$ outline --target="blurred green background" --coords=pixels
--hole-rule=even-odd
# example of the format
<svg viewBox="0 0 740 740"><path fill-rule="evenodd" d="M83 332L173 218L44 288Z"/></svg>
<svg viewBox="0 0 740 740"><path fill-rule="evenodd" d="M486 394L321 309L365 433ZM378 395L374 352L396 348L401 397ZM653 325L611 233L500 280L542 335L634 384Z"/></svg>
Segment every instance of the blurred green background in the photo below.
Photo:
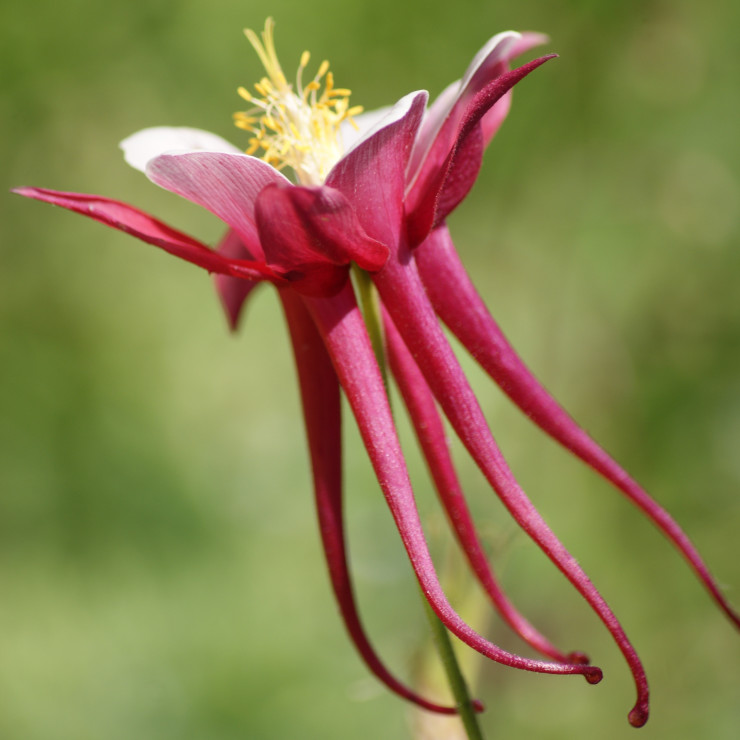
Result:
<svg viewBox="0 0 740 740"><path fill-rule="evenodd" d="M461 73L485 39L504 28L544 30L561 56L518 86L511 116L488 152L480 182L451 222L456 241L492 311L531 366L571 411L682 522L733 599L740 606L740 380L738 66L736 39L740 6L727 0L522 0L518 2L271 2L143 0L114 2L36 0L5 5L0 35L2 188L25 184L97 193L131 202L213 244L222 228L212 216L158 189L123 163L116 142L150 125L191 125L246 143L229 119L242 106L234 91L262 73L240 29L261 27L268 13L277 20L277 45L286 70L294 69L303 48L331 61L339 85L353 88L353 102L372 110L420 87L435 94ZM258 290L237 338L229 335L206 274L123 235L49 206L6 195L0 199L0 734L2 740L137 740L454 737L436 721L424 723L368 676L344 634L332 600L318 542L294 373L277 301L269 289ZM502 447L529 494L608 599L643 657L653 691L653 714L641 738L735 738L740 724L740 640L660 534L615 492L523 419L465 356L464 362ZM545 558L519 534L464 455L459 455L461 473L502 577L518 606L560 646L587 650L607 676L598 688L574 679L521 674L462 654L488 709L483 722L491 738L635 737L625 718L634 694L625 664L600 624ZM427 638L416 587L352 424L346 424L349 527L354 570L368 628L391 667L410 681L419 673ZM477 627L512 650L525 650L484 607L451 548L405 422L400 422L433 546L453 585L450 595Z"/></svg>

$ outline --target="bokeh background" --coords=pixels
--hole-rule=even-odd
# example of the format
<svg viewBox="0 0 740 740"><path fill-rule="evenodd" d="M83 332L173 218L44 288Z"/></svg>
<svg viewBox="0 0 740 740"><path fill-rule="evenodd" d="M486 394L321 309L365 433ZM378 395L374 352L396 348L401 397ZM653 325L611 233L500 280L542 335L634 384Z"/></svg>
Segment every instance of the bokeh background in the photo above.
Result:
<svg viewBox="0 0 740 740"><path fill-rule="evenodd" d="M293 70L304 47L332 62L338 84L354 89L353 102L372 110L420 87L435 94L461 73L485 39L504 28L544 30L560 55L517 87L512 114L487 154L480 182L451 222L458 245L492 311L531 366L569 409L684 525L729 593L740 605L740 253L738 249L740 170L737 34L740 6L730 0L535 0L441 3L388 0L289 2L138 0L119 2L19 0L4 5L0 47L2 190L21 184L99 193L134 203L213 244L222 228L210 214L159 190L123 163L116 142L146 125L191 125L241 141L229 118L241 104L234 91L262 74L241 29L276 17L278 48L286 70ZM369 677L346 639L332 600L318 542L294 373L277 301L268 288L257 292L238 336L230 337L206 274L125 236L48 206L4 194L0 201L0 733L2 740L289 740L303 738L455 737L448 727L421 719ZM740 640L666 542L629 504L520 416L467 358L463 358L495 433L527 491L609 600L644 659L653 690L653 714L641 738L735 738L740 724ZM598 688L573 679L514 673L459 650L488 710L483 723L490 737L567 738L587 733L609 738L635 737L625 718L634 696L629 673L605 631L547 560L519 534L463 453L460 471L503 580L522 610L562 647L586 649L607 675ZM417 590L352 424L346 424L348 523L357 586L369 630L392 668L410 681L426 681L428 641ZM525 650L486 609L452 547L404 421L400 420L421 505L452 598L477 627L512 650Z"/></svg>

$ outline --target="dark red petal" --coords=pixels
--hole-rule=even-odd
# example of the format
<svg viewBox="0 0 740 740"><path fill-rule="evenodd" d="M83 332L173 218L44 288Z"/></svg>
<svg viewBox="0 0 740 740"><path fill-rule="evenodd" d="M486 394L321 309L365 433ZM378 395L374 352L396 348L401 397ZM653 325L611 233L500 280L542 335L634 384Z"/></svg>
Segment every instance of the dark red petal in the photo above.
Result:
<svg viewBox="0 0 740 740"><path fill-rule="evenodd" d="M340 382L354 414L369 457L425 597L444 624L465 643L487 657L509 666L541 673L583 675L593 684L601 679L601 670L593 666L552 663L523 658L507 652L482 637L463 621L450 605L441 587L428 550L382 380L364 322L355 300L350 283L333 298L308 298L304 299L326 346Z"/></svg>
<svg viewBox="0 0 740 740"><path fill-rule="evenodd" d="M510 90L497 101L484 115L481 120L481 132L483 137L484 147L487 147L507 117L511 107L512 97L512 91Z"/></svg>
<svg viewBox="0 0 740 740"><path fill-rule="evenodd" d="M212 272L233 276L245 280L257 281L266 279L276 283L285 283L280 277L261 263L247 260L231 260L225 258L191 237L170 227L146 213L124 203L99 196L25 187L14 189L15 193L65 208L98 221L106 225L131 235L147 243L157 246L178 257Z"/></svg>
<svg viewBox="0 0 740 740"><path fill-rule="evenodd" d="M535 69L557 55L549 55L535 60L516 69L499 75L477 93L467 105L463 114L455 125L456 129L455 142L442 163L433 158L424 161L408 191L406 205L408 242L413 246L418 245L430 232L434 225L441 223L468 193L477 176L485 142L480 124L483 116L518 82Z"/></svg>
<svg viewBox="0 0 740 740"><path fill-rule="evenodd" d="M462 549L473 571L496 609L516 633L537 651L559 662L569 662L577 655L575 662L588 663L581 652L567 656L556 648L519 613L498 584L479 538L452 461L445 431L432 394L415 361L406 347L390 317L385 313L384 322L389 364L407 408L441 502Z"/></svg>
<svg viewBox="0 0 740 740"><path fill-rule="evenodd" d="M309 295L330 295L336 292L347 278L347 269L351 262L357 262L363 269L378 270L388 258L388 248L367 236L348 201L342 193L329 187L308 188L289 185L269 185L260 192L256 204L256 221L267 264L273 268L292 277L294 289Z"/></svg>
<svg viewBox="0 0 740 740"><path fill-rule="evenodd" d="M242 310L246 300L258 283L236 278L227 275L215 274L214 279L215 286L228 320L230 328L235 331L238 325ZM253 257L247 250L238 234L230 228L223 237L216 250L218 254L227 259L244 260L249 260Z"/></svg>
<svg viewBox="0 0 740 740"><path fill-rule="evenodd" d="M423 698L402 684L390 674L372 647L365 632L358 613L348 566L344 534L342 495L342 462L341 407L338 380L321 338L300 298L290 290L281 290L280 295L291 336L300 387L304 418L311 459L315 498L322 542L333 590L346 628L361 657L373 674L391 690L400 696L430 711L445 714L455 714L457 709L436 704Z"/></svg>
<svg viewBox="0 0 740 740"><path fill-rule="evenodd" d="M385 268L372 276L381 298L449 421L477 464L515 520L569 580L601 619L620 649L632 672L638 695L634 712L647 716L648 694L647 680L639 658L616 617L578 563L557 538L518 484L491 434L479 405L436 318L413 260L406 250L402 250Z"/></svg>
<svg viewBox="0 0 740 740"><path fill-rule="evenodd" d="M341 191L351 203L366 233L384 244L391 246L398 242L401 231L406 168L416 133L421 122L427 97L425 92L417 92L406 96L397 103L385 119L378 124L378 128L355 146L329 173L325 184Z"/></svg>
<svg viewBox="0 0 740 740"><path fill-rule="evenodd" d="M472 129L468 135L459 141L455 151L454 160L447 173L444 185L437 195L434 223L440 218L452 212L467 195L478 176L481 167L485 144L482 127L478 125Z"/></svg>
<svg viewBox="0 0 740 740"><path fill-rule="evenodd" d="M438 315L501 388L526 415L546 432L608 480L647 515L683 555L718 605L739 629L740 617L723 595L697 550L673 518L634 481L568 414L538 381L513 349L481 299L460 261L446 227L440 227L413 253L430 299Z"/></svg>

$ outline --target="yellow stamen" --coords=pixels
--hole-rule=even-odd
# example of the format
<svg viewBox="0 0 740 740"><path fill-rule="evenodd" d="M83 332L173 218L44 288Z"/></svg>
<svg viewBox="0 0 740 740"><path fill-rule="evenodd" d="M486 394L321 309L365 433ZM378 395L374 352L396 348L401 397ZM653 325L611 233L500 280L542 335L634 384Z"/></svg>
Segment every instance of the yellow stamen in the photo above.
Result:
<svg viewBox="0 0 740 740"><path fill-rule="evenodd" d="M253 134L247 150L250 155L260 152L262 159L280 170L286 167L292 168L301 184L320 185L331 168L343 155L340 126L346 120L357 129L353 117L363 111L361 106L349 106L350 89L335 88L333 75L326 60L321 63L314 78L304 85L301 77L310 60L309 51L302 52L294 86L288 83L277 58L274 42L274 21L269 17L260 38L254 31L247 29L245 35L255 50L268 75L253 86L259 97L251 93L244 87L238 87L238 95L256 107L247 111L234 114L234 125Z"/></svg>

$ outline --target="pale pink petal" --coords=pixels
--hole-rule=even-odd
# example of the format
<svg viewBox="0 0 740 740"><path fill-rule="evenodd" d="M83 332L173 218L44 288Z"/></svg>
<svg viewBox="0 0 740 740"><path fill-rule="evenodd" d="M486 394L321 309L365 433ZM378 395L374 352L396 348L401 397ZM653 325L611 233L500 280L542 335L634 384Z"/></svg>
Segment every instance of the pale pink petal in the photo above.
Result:
<svg viewBox="0 0 740 740"><path fill-rule="evenodd" d="M408 168L407 177L408 182L412 183L416 176L424 159L429 153L431 146L458 98L460 91L461 80L457 80L445 88L437 97L426 111L413 148Z"/></svg>
<svg viewBox="0 0 740 740"><path fill-rule="evenodd" d="M489 83L482 86L466 104L458 128L458 136L440 195L435 222L440 223L465 197L474 183L482 154L474 154L478 163L472 164L468 161L470 148L478 150L481 142L484 148L487 143L482 121L512 88L516 84L544 63L558 56L549 55L534 60L511 71L503 71ZM460 174L463 170L476 172L471 176ZM468 139L473 139L476 143L472 148ZM495 125L495 117L488 125Z"/></svg>
<svg viewBox="0 0 740 740"><path fill-rule="evenodd" d="M382 120L346 155L336 164L327 177L326 185L335 188L344 194L352 205L365 232L374 239L392 248L400 238L403 213L406 168L414 139L423 114L426 98L426 92L416 92L403 97Z"/></svg>
<svg viewBox="0 0 740 740"><path fill-rule="evenodd" d="M274 168L261 160L244 154L209 152L187 152L161 155L147 163L146 174L154 183L210 210L237 232L248 250L257 260L264 257L258 236L255 220L255 202L261 190L268 184L289 184L288 180Z"/></svg>
<svg viewBox="0 0 740 740"><path fill-rule="evenodd" d="M503 123L507 116L511 106L512 92L508 91L481 119L481 125L483 136L484 145L486 148ZM534 32L523 32L508 51L509 59L513 59L537 46L549 43L549 39L546 35ZM509 68L505 64L502 72Z"/></svg>
<svg viewBox="0 0 740 740"><path fill-rule="evenodd" d="M120 142L119 146L123 151L125 161L135 169L145 172L147 163L161 154L178 150L206 151L240 153L239 149L218 135L198 129L183 127L162 127L147 128L133 134Z"/></svg>
<svg viewBox="0 0 740 740"><path fill-rule="evenodd" d="M534 47L549 42L548 37L543 34L528 32L522 34L510 31L498 34L488 41L476 55L469 66L463 78L445 89L430 108L422 126L413 152L410 173L415 174L425 155L429 154L438 162L442 162L450 148L454 143L454 130L461 120L466 106L478 92L495 78L508 70L508 65L513 59ZM436 154L429 153L432 148ZM441 131L444 123L445 131Z"/></svg>
<svg viewBox="0 0 740 740"><path fill-rule="evenodd" d="M525 53L538 46L546 45L550 44L551 40L547 34L531 31L519 32L519 37L514 43L509 52L509 60L513 59Z"/></svg>
<svg viewBox="0 0 740 740"><path fill-rule="evenodd" d="M505 65L513 56L511 52L515 44L520 38L520 34L511 31L498 34L489 40L476 54L461 80L447 87L430 108L425 118L414 146L410 169L411 179L415 178L423 164L424 168L438 166L445 160L456 139L456 131L467 103L487 83L506 70Z"/></svg>
<svg viewBox="0 0 740 740"><path fill-rule="evenodd" d="M477 176L485 143L480 123L483 116L518 82L554 55L535 60L514 70L497 75L471 97L466 97L464 107L445 123L437 138L442 144L435 144L421 164L419 171L407 191L406 205L408 242L415 246L424 240L434 226L442 222L470 190ZM450 148L446 145L449 140L453 142Z"/></svg>
<svg viewBox="0 0 740 740"><path fill-rule="evenodd" d="M345 120L341 125L340 130L343 149L345 153L350 150L367 136L392 110L392 106L385 106L380 108L364 112L352 117L352 122Z"/></svg>

